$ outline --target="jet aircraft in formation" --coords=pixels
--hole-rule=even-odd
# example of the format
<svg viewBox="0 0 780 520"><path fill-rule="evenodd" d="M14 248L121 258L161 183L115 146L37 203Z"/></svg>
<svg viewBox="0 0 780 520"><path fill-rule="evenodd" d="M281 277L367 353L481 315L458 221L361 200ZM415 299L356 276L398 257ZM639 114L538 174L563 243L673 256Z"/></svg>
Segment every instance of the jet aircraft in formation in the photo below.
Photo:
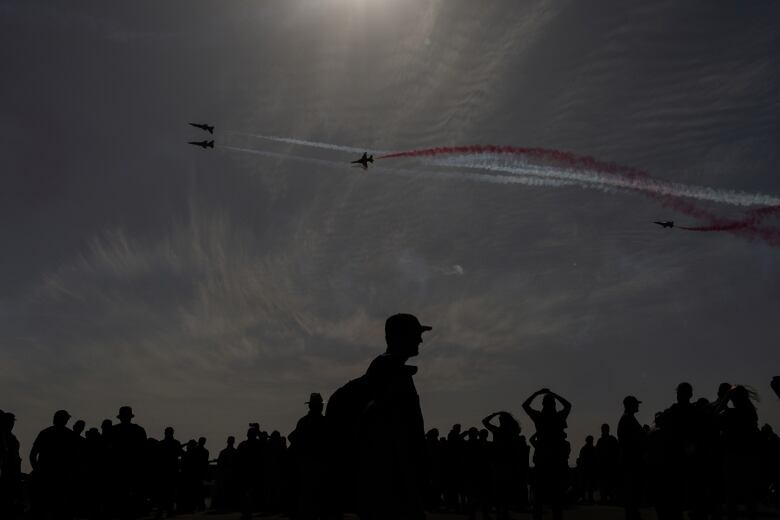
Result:
<svg viewBox="0 0 780 520"><path fill-rule="evenodd" d="M654 221L653 223L658 225L664 228L673 228L674 226L674 222L672 221Z"/></svg>
<svg viewBox="0 0 780 520"><path fill-rule="evenodd" d="M361 164L365 170L366 169L367 169L369 161L370 163L374 163L373 155L368 156L366 152L364 152L361 158L357 160L353 161L351 161L351 164Z"/></svg>
<svg viewBox="0 0 780 520"><path fill-rule="evenodd" d="M203 124L195 123L189 123L191 126L207 131L212 135L215 127L213 125L209 125L204 123Z"/></svg>
<svg viewBox="0 0 780 520"><path fill-rule="evenodd" d="M214 140L205 140L201 141L189 141L188 144L201 147L204 149L210 148L214 149ZM214 127L213 125L209 125L205 123L187 123L190 125L197 128L207 131L213 135Z"/></svg>

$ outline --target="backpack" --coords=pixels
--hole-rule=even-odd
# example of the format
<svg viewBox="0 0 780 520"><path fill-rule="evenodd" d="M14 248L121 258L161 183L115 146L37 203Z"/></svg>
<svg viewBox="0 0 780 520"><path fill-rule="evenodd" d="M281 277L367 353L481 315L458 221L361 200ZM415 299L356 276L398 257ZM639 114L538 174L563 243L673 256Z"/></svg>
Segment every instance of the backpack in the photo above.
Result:
<svg viewBox="0 0 780 520"><path fill-rule="evenodd" d="M351 380L341 387L336 390L330 397L327 404L325 415L329 423L338 429L343 430L348 426L357 425L362 414L374 398L374 392L368 376L365 374L357 378Z"/></svg>
<svg viewBox="0 0 780 520"><path fill-rule="evenodd" d="M356 495L360 479L361 423L366 411L374 401L376 393L373 385L367 374L351 380L335 391L328 399L325 416L330 448L328 466L328 484L331 488L329 494L336 503L331 505L335 510L354 511L359 508Z"/></svg>

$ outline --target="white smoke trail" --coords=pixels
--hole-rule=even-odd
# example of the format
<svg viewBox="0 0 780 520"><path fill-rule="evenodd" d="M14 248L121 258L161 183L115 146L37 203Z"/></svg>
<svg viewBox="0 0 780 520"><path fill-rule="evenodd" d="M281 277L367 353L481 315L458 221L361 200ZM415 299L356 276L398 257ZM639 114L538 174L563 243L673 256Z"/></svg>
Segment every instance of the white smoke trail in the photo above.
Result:
<svg viewBox="0 0 780 520"><path fill-rule="evenodd" d="M337 151L352 152L361 154L369 149L352 147L320 142L289 138L284 137L270 136L259 134L250 134L246 133L232 132L235 135L240 135L282 143ZM371 153L379 155L387 153L386 151L374 150Z"/></svg>
<svg viewBox="0 0 780 520"><path fill-rule="evenodd" d="M597 171L535 165L529 164L521 159L512 160L505 157L492 154L465 155L425 161L433 165L463 168L523 176L534 176L559 180L565 180L584 188L606 189L610 188L646 192L654 195L686 198L709 201L738 206L771 206L780 204L780 198L768 195L728 190L723 190L702 186L689 185L639 177L635 178L604 173Z"/></svg>
<svg viewBox="0 0 780 520"><path fill-rule="evenodd" d="M409 177L421 177L435 179L457 180L473 182L503 184L518 184L541 187L556 187L571 186L576 183L562 179L556 179L530 175L526 177L515 175L480 174L463 172L413 170L382 167L383 166L373 166L365 174L388 174ZM271 158L290 160L323 166L345 168L346 164L342 162L296 156L274 152L232 146L218 145L217 148L256 155Z"/></svg>

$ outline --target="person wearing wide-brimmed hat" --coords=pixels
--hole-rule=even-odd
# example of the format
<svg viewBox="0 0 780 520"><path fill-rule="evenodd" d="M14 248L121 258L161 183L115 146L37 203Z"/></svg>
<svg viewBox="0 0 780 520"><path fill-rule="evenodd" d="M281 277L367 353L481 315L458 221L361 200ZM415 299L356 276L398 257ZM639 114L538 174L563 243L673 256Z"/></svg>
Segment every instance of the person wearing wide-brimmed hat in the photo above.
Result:
<svg viewBox="0 0 780 520"><path fill-rule="evenodd" d="M302 519L310 519L319 518L325 513L324 492L326 486L325 477L327 449L328 451L326 424L323 414L324 402L320 393L311 393L309 399L305 404L308 405L308 413L298 420L295 430L289 434L288 438L291 444L291 452L294 458L298 488L296 492L296 517Z"/></svg>
<svg viewBox="0 0 780 520"><path fill-rule="evenodd" d="M623 486L623 499L625 510L626 520L639 520L639 507L641 502L644 471L645 433L635 416L641 403L634 395L628 395L623 400L624 412L619 421L617 430L620 458L621 481Z"/></svg>
<svg viewBox="0 0 780 520"><path fill-rule="evenodd" d="M116 493L114 504L116 513L130 517L139 511L141 504L141 491L143 487L143 466L147 436L144 428L132 422L134 415L131 406L122 406L117 416L120 422L111 427L111 459L114 488Z"/></svg>

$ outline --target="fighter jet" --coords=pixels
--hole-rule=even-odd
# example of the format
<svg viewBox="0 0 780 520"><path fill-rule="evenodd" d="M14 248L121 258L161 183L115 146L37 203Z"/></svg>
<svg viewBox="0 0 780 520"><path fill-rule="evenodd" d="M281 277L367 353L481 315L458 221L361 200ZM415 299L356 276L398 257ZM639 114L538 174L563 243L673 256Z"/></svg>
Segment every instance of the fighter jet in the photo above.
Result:
<svg viewBox="0 0 780 520"><path fill-rule="evenodd" d="M670 228L674 227L674 222L672 221L654 221L653 223L658 225L664 228Z"/></svg>
<svg viewBox="0 0 780 520"><path fill-rule="evenodd" d="M199 146L205 149L208 148L214 148L214 140L210 140L210 141L205 140L203 141L191 141L187 143L189 144Z"/></svg>
<svg viewBox="0 0 780 520"><path fill-rule="evenodd" d="M365 151L359 160L351 161L351 164L361 164L365 170L368 166L369 162L373 163L374 162L373 155L370 156L369 157Z"/></svg>
<svg viewBox="0 0 780 520"><path fill-rule="evenodd" d="M197 128L207 131L212 135L215 127L204 123L205 124L191 123L187 123L190 125Z"/></svg>

